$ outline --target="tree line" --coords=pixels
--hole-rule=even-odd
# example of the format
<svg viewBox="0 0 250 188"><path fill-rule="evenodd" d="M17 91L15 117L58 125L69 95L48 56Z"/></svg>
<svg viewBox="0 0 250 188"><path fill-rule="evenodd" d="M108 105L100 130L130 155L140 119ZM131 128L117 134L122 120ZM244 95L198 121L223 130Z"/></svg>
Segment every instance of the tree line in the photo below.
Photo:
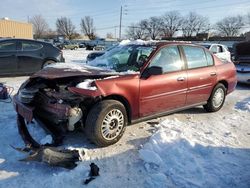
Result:
<svg viewBox="0 0 250 188"><path fill-rule="evenodd" d="M195 12L190 12L186 15L182 15L177 11L169 11L164 14L160 16L154 16L129 25L126 30L126 37L132 39L149 39L168 38L172 38L178 34L184 37L189 38L201 33L212 33L219 36L238 36L242 30L246 26L250 27L250 12L245 16L231 16L223 18L215 24L211 25L208 18L199 14ZM40 15L35 15L28 21L33 24L34 38L50 38L50 36L61 35L70 40L80 37L80 33L77 32L75 26L72 22L70 18L65 17L57 18L56 23L56 31L51 30L48 25L45 19ZM96 30L94 26L94 22L93 18L89 16L86 16L81 19L80 24L81 32L85 35L91 40L95 39L97 35ZM112 33L107 33L107 38L113 38Z"/></svg>
<svg viewBox="0 0 250 188"><path fill-rule="evenodd" d="M218 36L227 37L238 36L244 27L246 26L250 27L250 13L245 16L231 16L223 18L217 22L215 24L211 25L208 18L194 12L190 12L186 15L182 15L177 11L167 11L164 15L155 17L151 17L147 19L142 20L137 23L134 23L129 26L126 32L128 38L137 39L147 39L168 38L173 38L177 33L182 36L188 38L195 36L201 33L211 33Z"/></svg>
<svg viewBox="0 0 250 188"><path fill-rule="evenodd" d="M61 35L70 40L72 39L79 38L80 34L76 31L76 27L75 26L72 22L70 18L65 17L57 18L56 23L56 31L52 31L49 27L49 26L45 19L40 15L35 15L28 21L33 24L33 28L34 38L50 38L50 36ZM89 16L85 16L85 17L81 19L80 25L82 33L92 40L96 38L96 34L95 31L93 18Z"/></svg>

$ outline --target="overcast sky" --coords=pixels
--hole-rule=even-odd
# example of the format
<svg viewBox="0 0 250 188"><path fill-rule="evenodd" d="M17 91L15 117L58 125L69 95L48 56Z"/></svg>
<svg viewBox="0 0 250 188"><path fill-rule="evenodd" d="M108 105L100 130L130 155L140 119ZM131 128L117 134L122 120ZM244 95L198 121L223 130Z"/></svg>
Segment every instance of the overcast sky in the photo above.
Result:
<svg viewBox="0 0 250 188"><path fill-rule="evenodd" d="M211 24L212 24L224 17L241 14L243 15L250 11L250 0L175 0L1 0L0 9L0 18L7 17L10 19L25 22L34 15L41 14L47 21L51 29L55 29L55 24L56 18L64 16L71 18L76 27L78 32L81 32L80 27L80 21L83 16L92 16L94 19L94 23L98 35L102 37L106 36L106 33L111 32L114 36L118 36L118 29L120 12L120 8L122 5L124 10L123 19L123 34L125 31L126 27L131 23L153 16L161 16L164 12L172 10L177 10L184 15L190 11L194 11L209 18Z"/></svg>

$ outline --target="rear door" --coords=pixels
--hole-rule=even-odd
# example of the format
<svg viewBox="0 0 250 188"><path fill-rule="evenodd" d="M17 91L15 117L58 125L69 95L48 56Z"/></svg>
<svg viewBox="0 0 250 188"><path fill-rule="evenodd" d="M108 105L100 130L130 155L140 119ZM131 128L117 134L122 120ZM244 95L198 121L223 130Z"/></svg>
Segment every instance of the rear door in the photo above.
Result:
<svg viewBox="0 0 250 188"><path fill-rule="evenodd" d="M29 41L21 40L18 46L20 46L20 48L17 53L18 67L19 71L23 73L32 73L37 71L41 69L44 59L43 45L40 43L33 41Z"/></svg>
<svg viewBox="0 0 250 188"><path fill-rule="evenodd" d="M185 69L184 63L180 55L179 50L177 46L168 46L160 49L156 55L154 56L149 65L148 68L153 67L160 67L163 73L159 75L152 75L147 78L140 78L140 117L151 115L162 112L169 111L173 109L183 107L185 104L186 99L187 81L187 73Z"/></svg>
<svg viewBox="0 0 250 188"><path fill-rule="evenodd" d="M16 41L14 40L6 40L8 41L4 41L0 42L0 74L2 75L13 74L17 72L17 68L16 47Z"/></svg>
<svg viewBox="0 0 250 188"><path fill-rule="evenodd" d="M196 104L207 101L211 93L213 88L215 85L217 78L216 67L215 69L213 58L211 54L207 51L200 47L195 46L183 45L182 47L183 51L186 61L188 69L187 74L187 83L188 87L187 94L186 106Z"/></svg>

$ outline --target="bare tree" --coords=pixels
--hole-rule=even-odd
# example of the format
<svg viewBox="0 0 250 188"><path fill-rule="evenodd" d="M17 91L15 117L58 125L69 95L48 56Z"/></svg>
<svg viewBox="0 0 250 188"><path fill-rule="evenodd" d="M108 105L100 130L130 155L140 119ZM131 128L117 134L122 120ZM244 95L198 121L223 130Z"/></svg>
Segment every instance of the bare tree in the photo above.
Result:
<svg viewBox="0 0 250 188"><path fill-rule="evenodd" d="M147 36L151 38L153 40L157 39L162 34L162 30L163 20L161 18L157 17L151 17L147 20L142 20L141 22L142 28L145 28Z"/></svg>
<svg viewBox="0 0 250 188"><path fill-rule="evenodd" d="M215 28L216 26L217 31L223 36L237 36L244 25L243 18L242 16L234 16L230 17L226 17L220 21L216 23Z"/></svg>
<svg viewBox="0 0 250 188"><path fill-rule="evenodd" d="M144 27L147 27L147 24L144 24L144 21L140 21L139 23L133 24L130 25L126 32L127 32L127 37L130 38L135 39L133 40L140 39L145 39L146 35L146 28Z"/></svg>
<svg viewBox="0 0 250 188"><path fill-rule="evenodd" d="M203 32L207 32L209 29L209 21L207 17L203 17L203 16L198 14L194 12L190 12L183 20L182 24L182 28L183 36L186 37L191 37L197 35L199 33Z"/></svg>
<svg viewBox="0 0 250 188"><path fill-rule="evenodd" d="M69 39L73 39L75 36L75 27L70 19L66 17L62 17L57 19L56 24L58 34L62 35Z"/></svg>
<svg viewBox="0 0 250 188"><path fill-rule="evenodd" d="M82 32L89 37L89 39L93 40L94 39L96 38L95 30L94 25L93 18L92 18L89 16L85 16L85 17L81 19L81 25L80 23L82 30Z"/></svg>
<svg viewBox="0 0 250 188"><path fill-rule="evenodd" d="M166 38L167 37L173 37L176 32L178 31L182 24L183 20L183 18L178 11L168 11L170 12L166 12L163 17L163 25L162 30Z"/></svg>
<svg viewBox="0 0 250 188"><path fill-rule="evenodd" d="M32 17L29 21L33 26L34 38L40 38L44 37L49 29L49 27L46 21L42 16L43 15L36 15Z"/></svg>

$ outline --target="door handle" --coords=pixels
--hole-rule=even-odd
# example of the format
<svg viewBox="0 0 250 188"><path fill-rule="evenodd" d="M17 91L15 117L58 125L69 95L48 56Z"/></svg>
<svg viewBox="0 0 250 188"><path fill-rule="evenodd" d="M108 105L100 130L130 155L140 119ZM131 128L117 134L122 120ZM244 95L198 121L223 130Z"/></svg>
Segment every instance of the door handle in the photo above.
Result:
<svg viewBox="0 0 250 188"><path fill-rule="evenodd" d="M212 72L211 71L210 76L216 76L217 75L216 72Z"/></svg>
<svg viewBox="0 0 250 188"><path fill-rule="evenodd" d="M177 81L184 81L185 79L185 77L179 77L178 76Z"/></svg>

